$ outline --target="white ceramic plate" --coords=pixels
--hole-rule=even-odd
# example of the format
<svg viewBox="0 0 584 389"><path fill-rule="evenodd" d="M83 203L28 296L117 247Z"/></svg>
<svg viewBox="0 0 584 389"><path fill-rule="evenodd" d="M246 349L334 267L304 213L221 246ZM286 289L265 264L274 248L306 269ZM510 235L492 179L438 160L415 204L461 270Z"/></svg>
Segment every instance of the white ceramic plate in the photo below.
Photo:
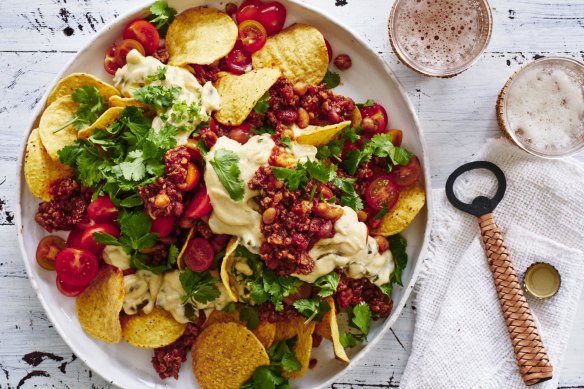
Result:
<svg viewBox="0 0 584 389"><path fill-rule="evenodd" d="M17 212L18 237L25 265L33 287L55 328L77 356L106 380L125 388L198 387L191 369L190 357L184 364L178 382L173 379L160 380L151 364L152 351L135 348L125 343L113 345L96 340L85 334L79 324L75 310L75 300L61 295L55 287L55 273L43 270L35 263L35 252L38 241L47 233L33 221L39 201L30 193L23 178L22 164L25 146L22 146L18 175L20 192L20 208ZM352 68L341 73L343 84L334 90L338 93L352 97L356 101L364 101L369 98L376 100L387 109L391 128L401 128L404 132L404 145L420 158L424 171L424 180L427 188L431 188L427 155L418 122L412 106L403 90L389 68L361 38L337 21L332 20L315 9L295 0L283 1L288 11L287 24L300 21L317 27L330 42L335 53L348 53L354 62ZM404 288L395 287L393 292L394 306L391 316L387 320L374 322L369 337L369 341L360 347L349 350L349 355L352 361L348 368L335 360L330 343L326 342L313 352L318 360L317 367L301 379L291 381L294 387L320 387L331 383L344 373L378 341L397 319L413 287L421 266L420 258L429 235L432 199L428 196L427 205L404 234L408 241L409 263L403 275ZM110 82L112 77L104 71L102 66L105 51L112 43L121 39L122 31L128 22L138 16L147 14L148 3L119 18L94 37L63 70L38 105L26 133L35 126L48 94L59 79L73 72L88 72ZM223 10L224 3L219 0L171 0L170 5L180 11L189 7L206 4Z"/></svg>

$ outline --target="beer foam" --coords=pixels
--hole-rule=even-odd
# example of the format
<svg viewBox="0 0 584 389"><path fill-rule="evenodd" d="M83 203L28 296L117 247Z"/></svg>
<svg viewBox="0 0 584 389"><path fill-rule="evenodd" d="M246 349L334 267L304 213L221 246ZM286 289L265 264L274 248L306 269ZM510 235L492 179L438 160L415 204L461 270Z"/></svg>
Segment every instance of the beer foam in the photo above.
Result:
<svg viewBox="0 0 584 389"><path fill-rule="evenodd" d="M543 67L537 67L527 68L512 81L506 97L506 115L508 126L517 136L533 150L545 152L559 151L576 146L584 141L584 76L567 67L549 64Z"/></svg>
<svg viewBox="0 0 584 389"><path fill-rule="evenodd" d="M404 0L396 10L394 26L396 37L402 50L413 61L427 67L439 69L453 69L464 66L473 60L481 51L488 33L488 17L483 7L483 3L477 0Z"/></svg>

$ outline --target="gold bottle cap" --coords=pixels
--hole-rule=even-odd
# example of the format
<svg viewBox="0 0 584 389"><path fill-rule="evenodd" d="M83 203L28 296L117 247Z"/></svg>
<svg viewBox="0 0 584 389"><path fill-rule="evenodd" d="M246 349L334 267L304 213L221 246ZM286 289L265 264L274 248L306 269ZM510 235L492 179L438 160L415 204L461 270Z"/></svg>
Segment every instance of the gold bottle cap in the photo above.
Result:
<svg viewBox="0 0 584 389"><path fill-rule="evenodd" d="M532 295L537 298L543 299L550 298L556 294L560 287L561 283L561 277L558 271L550 264L542 262L537 262L528 267L524 275L523 280L524 288Z"/></svg>

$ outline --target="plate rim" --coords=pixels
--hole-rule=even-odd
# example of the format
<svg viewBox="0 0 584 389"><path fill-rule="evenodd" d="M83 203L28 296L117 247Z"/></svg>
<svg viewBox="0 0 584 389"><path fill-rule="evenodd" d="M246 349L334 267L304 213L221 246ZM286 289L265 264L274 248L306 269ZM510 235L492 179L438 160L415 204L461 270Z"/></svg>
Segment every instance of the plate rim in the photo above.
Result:
<svg viewBox="0 0 584 389"><path fill-rule="evenodd" d="M407 113L412 121L417 132L422 152L422 162L426 195L426 205L427 219L423 238L418 257L409 282L403 287L403 294L399 304L394 305L390 318L386 319L375 338L371 340L351 359L350 363L321 384L319 388L327 387L342 376L352 371L355 366L384 336L397 320L406 304L423 268L424 257L428 247L433 221L433 201L428 151L425 138L415 109L405 90L387 63L369 44L363 37L342 21L335 20L320 9L302 0L279 0L285 3L290 3L315 13L326 22L344 30L364 49L375 59L395 85L407 108ZM145 11L155 1L146 0L124 12L108 23L87 41L72 58L63 65L62 69L48 86L44 94L31 114L26 126L27 132L22 136L17 163L16 182L18 190L15 211L16 232L20 254L26 270L28 278L41 305L58 334L73 352L79 358L92 370L105 380L117 386L123 387L115 377L109 377L96 368L97 364L82 357L82 353L65 331L56 322L46 300L41 293L24 246L21 202L23 193L23 176L24 162L27 140L40 113L45 106L50 93L75 61L81 56L91 49L93 42L110 30L128 19Z"/></svg>

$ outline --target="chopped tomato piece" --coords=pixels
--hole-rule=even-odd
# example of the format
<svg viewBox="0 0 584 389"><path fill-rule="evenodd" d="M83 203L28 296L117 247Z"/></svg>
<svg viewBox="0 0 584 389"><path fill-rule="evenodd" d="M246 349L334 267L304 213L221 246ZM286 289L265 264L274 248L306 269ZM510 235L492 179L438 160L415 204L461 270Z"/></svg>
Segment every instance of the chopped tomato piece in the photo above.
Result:
<svg viewBox="0 0 584 389"><path fill-rule="evenodd" d="M387 176L381 176L372 181L367 188L366 193L366 198L367 202L374 210L379 211L383 209L391 210L395 205L399 197L399 189L391 177Z"/></svg>
<svg viewBox="0 0 584 389"><path fill-rule="evenodd" d="M126 63L126 57L128 53L134 49L138 50L142 55L145 55L145 50L141 43L136 40L132 39L124 39L117 47L115 51L115 55L114 57L117 64L122 68Z"/></svg>
<svg viewBox="0 0 584 389"><path fill-rule="evenodd" d="M361 126L363 131L371 133L382 133L386 130L388 123L388 116L384 107L376 103L372 105L365 107L361 107L360 110L362 117Z"/></svg>
<svg viewBox="0 0 584 389"><path fill-rule="evenodd" d="M71 248L66 248L59 253L56 258L55 264L57 275L63 282L65 284L76 287L83 287L87 285L91 282L98 272L98 261L94 254L88 251Z"/></svg>
<svg viewBox="0 0 584 389"><path fill-rule="evenodd" d="M212 206L205 186L196 193L191 201L186 208L184 215L186 217L193 218L199 218L206 215L210 214L212 210Z"/></svg>
<svg viewBox="0 0 584 389"><path fill-rule="evenodd" d="M192 162L188 162L187 167L187 176L185 182L178 185L178 187L182 192L186 192L192 190L199 182L201 177L201 173L198 167Z"/></svg>
<svg viewBox="0 0 584 389"><path fill-rule="evenodd" d="M200 238L193 238L188 243L183 257L186 265L194 272L202 272L206 270L211 266L214 256L213 246L206 239Z"/></svg>
<svg viewBox="0 0 584 389"><path fill-rule="evenodd" d="M153 24L143 19L139 19L130 23L125 29L123 33L123 39L132 39L139 42L143 46L146 55L151 55L158 49L160 41L160 37L157 29Z"/></svg>
<svg viewBox="0 0 584 389"><path fill-rule="evenodd" d="M251 53L255 52L261 49L265 44L267 37L266 30L262 24L257 21L253 20L247 20L242 22L239 26L239 37L245 50Z"/></svg>
<svg viewBox="0 0 584 389"><path fill-rule="evenodd" d="M99 197L91 202L88 207L87 211L87 215L89 218L97 223L110 223L114 222L117 218L119 213L117 208L107 195Z"/></svg>
<svg viewBox="0 0 584 389"><path fill-rule="evenodd" d="M83 229L76 227L69 233L69 234L67 238L67 247L74 248L82 249L84 248L81 242L81 239L83 235L84 231Z"/></svg>
<svg viewBox="0 0 584 389"><path fill-rule="evenodd" d="M333 53L332 48L328 40L326 39L325 38L325 43L327 50L328 55L328 59L329 65L331 62L333 57Z"/></svg>
<svg viewBox="0 0 584 389"><path fill-rule="evenodd" d="M70 285L66 283L58 276L56 278L56 285L58 290L64 295L68 297L75 297L82 293L85 288L85 286L76 286Z"/></svg>
<svg viewBox="0 0 584 389"><path fill-rule="evenodd" d="M226 57L226 64L230 71L236 74L240 75L251 69L252 65L252 61L250 53L245 50L242 43L238 40L234 47L231 51Z"/></svg>
<svg viewBox="0 0 584 389"><path fill-rule="evenodd" d="M408 164L404 166L402 165L398 165L394 167L390 175L397 185L401 187L407 187L412 185L417 182L420 176L421 172L421 166L418 158L414 156L410 160Z"/></svg>
<svg viewBox="0 0 584 389"><path fill-rule="evenodd" d="M274 2L268 3L263 6L258 15L258 20L265 28L268 34L269 35L273 35L281 31L285 23L287 12L285 6L275 0Z"/></svg>
<svg viewBox="0 0 584 389"><path fill-rule="evenodd" d="M53 235L49 235L42 238L39 243L37 247L36 254L36 260L39 266L47 270L55 270L55 259L59 252L66 248L66 244L65 240L57 236Z"/></svg>
<svg viewBox="0 0 584 389"><path fill-rule="evenodd" d="M160 216L155 219L152 223L150 230L150 232L154 233L158 233L160 238L164 238L168 236L173 230L175 226L176 221L176 217L172 215L166 216Z"/></svg>
<svg viewBox="0 0 584 389"><path fill-rule="evenodd" d="M391 129L385 132L391 135L392 135L392 144L397 147L401 146L401 145L403 138L403 133L401 130L397 129Z"/></svg>
<svg viewBox="0 0 584 389"><path fill-rule="evenodd" d="M104 68L109 74L114 75L115 75L116 71L120 68L120 65L116 62L115 57L117 47L114 43L106 52L104 62Z"/></svg>
<svg viewBox="0 0 584 389"><path fill-rule="evenodd" d="M245 0L239 7L236 13L235 17L238 24L244 21L249 20L257 20L260 11L264 5L261 1L257 0Z"/></svg>
<svg viewBox="0 0 584 389"><path fill-rule="evenodd" d="M231 127L231 129L228 133L228 137L244 145L250 139L252 135L251 130L251 125L247 123L243 123L238 126Z"/></svg>
<svg viewBox="0 0 584 389"><path fill-rule="evenodd" d="M97 255L101 254L105 246L104 244L98 243L95 240L93 235L97 233L107 233L117 238L119 237L120 233L118 227L111 224L97 224L84 231L84 232L81 238L81 243L84 249L88 250Z"/></svg>

